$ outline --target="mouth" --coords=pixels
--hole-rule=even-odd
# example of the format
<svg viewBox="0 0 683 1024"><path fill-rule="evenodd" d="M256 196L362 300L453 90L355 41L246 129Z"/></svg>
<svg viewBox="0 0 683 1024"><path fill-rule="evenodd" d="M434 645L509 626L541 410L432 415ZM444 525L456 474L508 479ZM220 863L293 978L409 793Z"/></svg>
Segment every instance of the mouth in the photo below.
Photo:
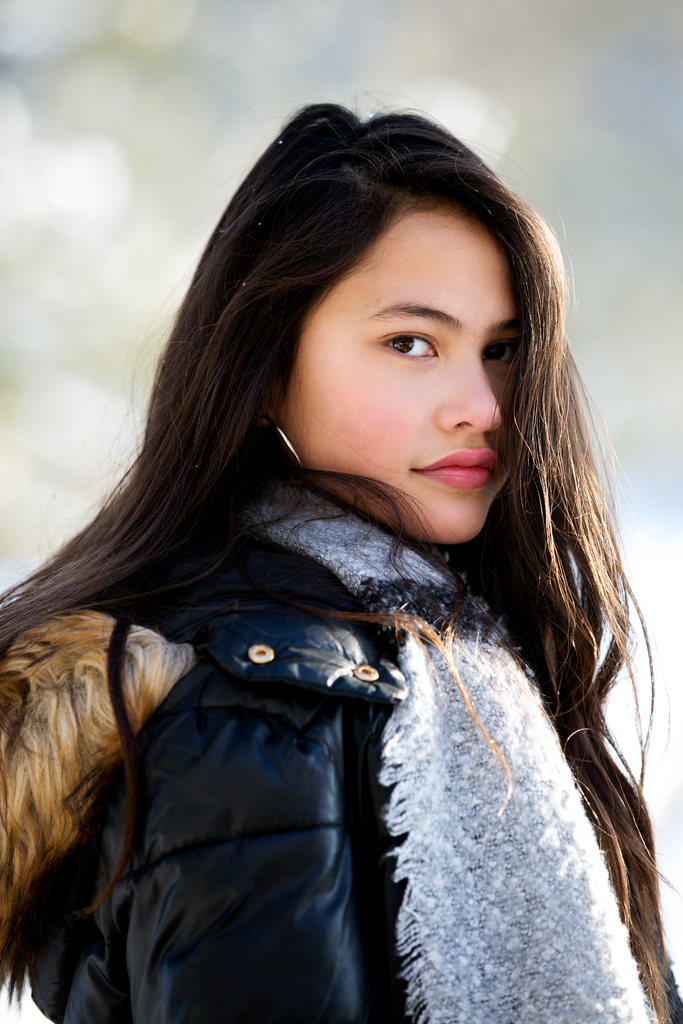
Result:
<svg viewBox="0 0 683 1024"><path fill-rule="evenodd" d="M498 463L497 455L490 449L486 448L462 449L424 468L411 470L422 476L455 489L476 489L484 487L488 484L492 473Z"/></svg>

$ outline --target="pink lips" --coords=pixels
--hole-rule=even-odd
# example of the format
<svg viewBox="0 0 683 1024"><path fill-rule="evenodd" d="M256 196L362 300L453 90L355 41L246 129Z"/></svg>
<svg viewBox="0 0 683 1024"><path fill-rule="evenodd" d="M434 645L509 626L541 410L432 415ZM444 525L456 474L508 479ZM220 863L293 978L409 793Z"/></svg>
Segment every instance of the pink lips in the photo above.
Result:
<svg viewBox="0 0 683 1024"><path fill-rule="evenodd" d="M474 489L484 487L489 481L491 474L497 464L497 456L492 450L485 448L462 449L422 469L417 469L412 471L453 488L464 489Z"/></svg>

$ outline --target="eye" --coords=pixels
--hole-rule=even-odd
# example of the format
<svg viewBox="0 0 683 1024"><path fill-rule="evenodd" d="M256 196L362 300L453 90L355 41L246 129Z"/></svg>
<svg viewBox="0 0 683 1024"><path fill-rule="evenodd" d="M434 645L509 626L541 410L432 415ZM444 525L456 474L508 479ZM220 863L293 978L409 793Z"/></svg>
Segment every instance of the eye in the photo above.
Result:
<svg viewBox="0 0 683 1024"><path fill-rule="evenodd" d="M486 348L483 353L484 360L490 360L504 362L510 362L514 356L518 342L499 342L491 345Z"/></svg>
<svg viewBox="0 0 683 1024"><path fill-rule="evenodd" d="M429 341L419 336L405 334L391 339L388 343L395 351L414 357L428 357L437 355L433 346Z"/></svg>

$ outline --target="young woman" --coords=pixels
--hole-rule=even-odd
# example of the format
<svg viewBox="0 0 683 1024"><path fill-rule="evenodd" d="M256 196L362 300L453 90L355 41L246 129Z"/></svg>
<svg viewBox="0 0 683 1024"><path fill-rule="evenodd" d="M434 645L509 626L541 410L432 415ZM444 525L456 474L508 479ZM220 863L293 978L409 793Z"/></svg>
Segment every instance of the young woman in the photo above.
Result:
<svg viewBox="0 0 683 1024"><path fill-rule="evenodd" d="M651 827L639 785L616 755L603 718L607 694L629 659L629 592L583 415L580 390L563 331L563 276L556 244L545 224L468 149L440 127L412 114L386 114L364 122L338 105L315 105L296 114L240 186L206 248L160 364L140 454L122 484L87 528L5 600L0 635L2 732L0 965L12 990L29 980L38 1006L53 1022L176 1024L348 1022L609 1024L683 1019L663 945Z"/></svg>

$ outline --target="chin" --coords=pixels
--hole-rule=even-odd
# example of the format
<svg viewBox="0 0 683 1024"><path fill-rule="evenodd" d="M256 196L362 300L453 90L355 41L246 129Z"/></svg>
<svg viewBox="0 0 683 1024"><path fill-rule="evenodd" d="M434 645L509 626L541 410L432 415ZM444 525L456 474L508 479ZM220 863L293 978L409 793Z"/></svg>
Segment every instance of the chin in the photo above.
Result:
<svg viewBox="0 0 683 1024"><path fill-rule="evenodd" d="M415 533L416 539L429 541L436 544L447 545L462 544L474 539L481 531L486 520L486 514L478 516L464 517L456 522L445 522L441 519L434 520L426 519L421 525L421 529Z"/></svg>
<svg viewBox="0 0 683 1024"><path fill-rule="evenodd" d="M444 529L434 530L430 530L429 534L423 538L430 541L435 544L447 546L465 543L474 539L480 532L484 525L483 521L476 528L468 529L461 529L455 528L451 530Z"/></svg>
<svg viewBox="0 0 683 1024"><path fill-rule="evenodd" d="M429 541L436 544L445 545L461 544L473 540L481 531L485 523L492 500L462 502L465 507L453 507L450 501L445 508L430 508L423 505L422 520L419 530L415 532L416 539Z"/></svg>

